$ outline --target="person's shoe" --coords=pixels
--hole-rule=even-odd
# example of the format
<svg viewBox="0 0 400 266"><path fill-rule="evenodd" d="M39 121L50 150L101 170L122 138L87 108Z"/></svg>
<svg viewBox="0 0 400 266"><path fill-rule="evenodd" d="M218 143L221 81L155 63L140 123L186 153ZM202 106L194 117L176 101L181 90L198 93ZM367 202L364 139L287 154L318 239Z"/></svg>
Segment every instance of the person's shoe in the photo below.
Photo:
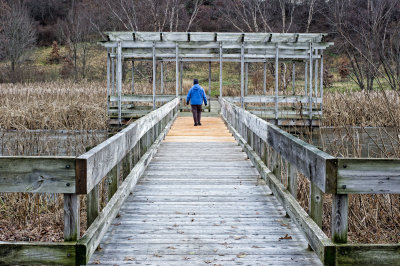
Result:
<svg viewBox="0 0 400 266"><path fill-rule="evenodd" d="M197 122L196 124L195 122L194 126L198 126Z"/></svg>
<svg viewBox="0 0 400 266"><path fill-rule="evenodd" d="M203 124L199 123L197 124L200 126Z"/></svg>

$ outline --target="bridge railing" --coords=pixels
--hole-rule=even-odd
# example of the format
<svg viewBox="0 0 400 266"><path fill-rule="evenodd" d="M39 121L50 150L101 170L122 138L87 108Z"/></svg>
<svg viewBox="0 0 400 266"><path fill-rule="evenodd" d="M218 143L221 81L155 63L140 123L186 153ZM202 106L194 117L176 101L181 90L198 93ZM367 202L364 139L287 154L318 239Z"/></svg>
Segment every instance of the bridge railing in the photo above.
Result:
<svg viewBox="0 0 400 266"><path fill-rule="evenodd" d="M97 247L112 221L116 216L122 204L144 171L156 151L158 146L164 138L177 115L180 99L176 98L129 125L121 131L77 158L73 157L0 157L0 192L57 193L62 193L64 197L64 242L0 242L0 264L42 264L65 265L79 265L86 264ZM87 195L86 209L87 223L87 229L84 235L80 238L80 195ZM108 204L99 212L99 185L107 177L108 187Z"/></svg>
<svg viewBox="0 0 400 266"><path fill-rule="evenodd" d="M336 158L303 141L224 99L220 99L222 117L238 142L242 147L259 172L266 183L283 206L288 214L303 232L308 240L309 245L316 253L325 265L357 264L396 265L400 260L400 244L347 244L348 218L348 194L367 194L389 193L400 194L400 159L370 159ZM297 184L298 172L304 175L310 182L310 193L309 214L302 208L297 200ZM322 216L323 193L332 194L332 205L331 240L322 230ZM283 175L282 168L286 168Z"/></svg>

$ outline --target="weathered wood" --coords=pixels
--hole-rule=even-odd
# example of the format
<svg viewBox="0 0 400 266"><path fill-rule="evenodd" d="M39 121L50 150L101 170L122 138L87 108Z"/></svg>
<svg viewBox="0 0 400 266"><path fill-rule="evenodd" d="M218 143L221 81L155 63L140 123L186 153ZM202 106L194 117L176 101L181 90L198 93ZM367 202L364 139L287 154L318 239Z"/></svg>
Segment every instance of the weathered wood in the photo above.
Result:
<svg viewBox="0 0 400 266"><path fill-rule="evenodd" d="M396 265L400 265L400 244L346 244L342 245L336 245L336 265L385 265L389 266Z"/></svg>
<svg viewBox="0 0 400 266"><path fill-rule="evenodd" d="M243 96L245 97L243 99L245 103L275 103L276 96L251 95L247 96ZM279 95L278 98L278 104L285 103L283 104L292 103L296 103L300 102L303 104L309 103L309 97L301 96L287 96ZM239 103L240 103L241 99L240 97L226 96L228 97L223 97L230 102ZM320 98L312 98L312 101L316 103L322 103L322 98L318 97Z"/></svg>
<svg viewBox="0 0 400 266"><path fill-rule="evenodd" d="M348 219L348 195L332 194L332 217L331 219L332 223L331 227L332 235L332 241L336 243L347 243Z"/></svg>
<svg viewBox="0 0 400 266"><path fill-rule="evenodd" d="M134 60L132 60L132 64L131 77L132 81L131 79L131 91L133 95L135 91L135 77L134 73L135 71Z"/></svg>
<svg viewBox="0 0 400 266"><path fill-rule="evenodd" d="M223 79L223 61L223 51L222 42L220 42L219 53L219 61L220 59L219 66L220 70L219 75L220 94L219 95L221 99L223 96L223 83L222 85Z"/></svg>
<svg viewBox="0 0 400 266"><path fill-rule="evenodd" d="M244 43L242 43L241 46L241 61L240 59L241 67L241 91L240 102L242 109L244 106L244 101L243 103L244 95Z"/></svg>
<svg viewBox="0 0 400 266"><path fill-rule="evenodd" d="M175 83L176 87L176 97L180 96L179 95L179 82L178 84L179 76L179 50L178 43L176 43L176 45L175 49L176 49L175 53L176 67L175 65L176 79L175 78L176 85Z"/></svg>
<svg viewBox="0 0 400 266"><path fill-rule="evenodd" d="M161 61L160 64L160 93L163 94L164 92L164 72L163 61Z"/></svg>
<svg viewBox="0 0 400 266"><path fill-rule="evenodd" d="M152 97L153 109L154 111L156 108L156 57L155 42L153 42L153 49L152 53L153 65L153 77L152 75L153 83L153 93Z"/></svg>
<svg viewBox="0 0 400 266"><path fill-rule="evenodd" d="M77 193L81 194L85 194L91 190L94 186L99 183L106 174L119 162L123 159L145 133L168 114L173 109L179 104L179 99L176 98L156 110L137 120L115 135L84 154L77 158L77 168L76 172L77 180Z"/></svg>
<svg viewBox="0 0 400 266"><path fill-rule="evenodd" d="M289 163L289 167L288 172L289 170L288 183L288 189L292 196L296 199L297 199L298 188L297 187L297 170L293 165ZM263 160L264 162L266 161L264 160Z"/></svg>
<svg viewBox="0 0 400 266"><path fill-rule="evenodd" d="M275 150L286 160L294 166L317 186L321 190L326 193L331 193L336 191L336 176L337 162L334 157L299 139L271 124L268 128L268 136L267 143Z"/></svg>
<svg viewBox="0 0 400 266"><path fill-rule="evenodd" d="M222 112L226 117L227 114L235 116L254 132L264 141L266 142L286 160L298 169L298 171L302 173L313 182L325 193L336 193L336 183L337 161L334 157L299 139L279 128L269 123L241 108L234 105L224 99L220 101Z"/></svg>
<svg viewBox="0 0 400 266"><path fill-rule="evenodd" d="M335 247L331 240L329 239L319 227L304 210L297 201L281 183L279 179L274 175L272 173L262 161L260 157L256 154L246 142L231 125L227 121L227 124L237 140L243 143L246 152L263 179L281 204L282 204L286 211L289 215L303 232L308 240L309 244L324 264L329 265L334 265L335 257ZM225 120L227 119L223 116Z"/></svg>
<svg viewBox="0 0 400 266"><path fill-rule="evenodd" d="M160 256L157 263L171 264L165 256L180 254L172 264L187 264L186 255L194 254L198 260L190 260L189 263L205 264L210 254L220 254L219 258L211 263L232 264L224 258L232 254L236 255L242 252L247 254L236 263L257 264L256 259L246 260L247 256L258 255L258 261L269 261L270 257L279 253L279 257L291 256L291 263L296 262L295 256L309 256L309 263L317 262L317 256L307 251L304 239L300 233L292 227L292 221L284 217L282 209L270 194L263 181L257 179L257 172L248 160L244 160L243 154L234 143L221 144L216 142L213 151L209 150L214 145L209 143L192 142L188 143L164 143L159 150L165 157L151 162L142 178L125 202L120 211L120 215L110 227L101 244L102 250L95 253L90 263L97 261L108 265L115 258L124 257L128 254L143 261L147 258L151 264L155 254ZM202 163L187 165L182 163L191 152ZM214 152L220 159L212 161L203 161L209 158L207 152ZM235 162L226 161L226 152L239 159ZM180 122L185 119L179 118L171 131L177 126L181 128ZM286 234L290 235L292 240L278 239ZM252 141L257 148L257 137ZM172 159L167 155L175 153L175 157ZM212 176L215 173L220 173L219 177ZM241 175L242 172L254 176ZM187 127L194 128L188 122ZM236 173L236 179L231 178ZM157 176L159 172L163 177ZM204 127L208 122L204 121ZM204 148L208 149L205 153Z"/></svg>
<svg viewBox="0 0 400 266"><path fill-rule="evenodd" d="M76 189L75 174L75 157L36 157L2 156L0 159L0 192L19 192L42 193L75 193Z"/></svg>
<svg viewBox="0 0 400 266"><path fill-rule="evenodd" d="M267 92L266 88L267 86L267 62L264 62L263 67L263 90L265 96Z"/></svg>
<svg viewBox="0 0 400 266"><path fill-rule="evenodd" d="M337 190L337 194L363 194L400 193L400 159L348 159L338 158Z"/></svg>
<svg viewBox="0 0 400 266"><path fill-rule="evenodd" d="M310 216L320 228L322 228L323 208L323 194L321 190L312 182L310 184L310 199L309 210Z"/></svg>
<svg viewBox="0 0 400 266"><path fill-rule="evenodd" d="M279 49L277 45L276 46L275 63L275 119L278 119L278 105L279 87Z"/></svg>
<svg viewBox="0 0 400 266"><path fill-rule="evenodd" d="M79 239L80 231L80 214L79 212L80 208L79 195L75 194L64 194L64 241L68 242L69 241L76 241Z"/></svg>
<svg viewBox="0 0 400 266"><path fill-rule="evenodd" d="M75 265L77 256L76 253L75 242L55 243L31 242L17 242L9 243L0 241L0 265L13 265L17 264L22 265L31 265L35 264L44 265Z"/></svg>
<svg viewBox="0 0 400 266"><path fill-rule="evenodd" d="M118 99L118 122L120 125L122 121L121 118L121 111L122 107L121 106L122 102L121 98L122 94L122 49L121 42L118 42L117 53L117 67L116 80Z"/></svg>
<svg viewBox="0 0 400 266"><path fill-rule="evenodd" d="M118 189L118 180L120 172L120 165L119 163L109 172L108 181L108 190L107 195L108 193L108 199L110 200Z"/></svg>
<svg viewBox="0 0 400 266"><path fill-rule="evenodd" d="M309 102L309 115L310 121L312 118L312 114L311 116L312 110L312 104L313 86L313 50L312 43L310 43L309 53L309 95L308 95L310 99Z"/></svg>
<svg viewBox="0 0 400 266"><path fill-rule="evenodd" d="M114 196L108 203L97 218L78 242L77 247L79 251L82 255L80 261L78 261L79 265L86 264L93 253L101 241L108 228L115 217L126 198L141 176L157 150L157 149L173 122L173 119L167 126L147 152L142 156L129 175L121 185L119 189Z"/></svg>
<svg viewBox="0 0 400 266"><path fill-rule="evenodd" d="M110 48L107 48L107 72L106 76L107 82L107 111L109 110L110 104L109 98L111 94L110 79L110 69L111 63L110 52Z"/></svg>
<svg viewBox="0 0 400 266"><path fill-rule="evenodd" d="M87 228L91 227L90 226L97 217L99 213L99 185L96 185L90 192L86 197L86 202L87 222Z"/></svg>

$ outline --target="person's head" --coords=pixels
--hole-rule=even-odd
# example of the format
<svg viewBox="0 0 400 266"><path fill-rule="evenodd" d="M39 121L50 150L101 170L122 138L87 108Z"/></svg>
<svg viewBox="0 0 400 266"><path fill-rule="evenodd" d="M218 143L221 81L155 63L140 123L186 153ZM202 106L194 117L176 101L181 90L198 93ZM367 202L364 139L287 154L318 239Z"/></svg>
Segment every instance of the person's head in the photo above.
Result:
<svg viewBox="0 0 400 266"><path fill-rule="evenodd" d="M198 79L194 79L194 80L193 84L196 85L194 84L199 84Z"/></svg>

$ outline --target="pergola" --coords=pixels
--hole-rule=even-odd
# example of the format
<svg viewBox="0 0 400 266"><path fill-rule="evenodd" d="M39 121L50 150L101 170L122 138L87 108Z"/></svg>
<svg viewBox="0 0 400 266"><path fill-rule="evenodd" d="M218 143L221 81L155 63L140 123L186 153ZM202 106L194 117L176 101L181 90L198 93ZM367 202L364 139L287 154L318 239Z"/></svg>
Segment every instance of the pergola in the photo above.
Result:
<svg viewBox="0 0 400 266"><path fill-rule="evenodd" d="M176 97L179 97L179 88L182 95L182 62L209 62L209 96L211 85L211 62L219 62L219 83L220 97L223 97L223 62L237 62L241 64L241 76L240 97L227 97L231 101L239 103L242 107L249 103L269 103L275 105L270 111L273 119L277 121L291 112L279 113L279 103L296 103L307 104L308 111L304 110L301 116L305 114L312 124L313 115L322 115L323 77L323 51L334 43L324 42L326 34L318 33L224 33L202 32L106 32L108 40L100 43L107 48L108 53L107 62L107 91L109 98L109 102L118 102L118 122L121 123L122 115L122 102L151 101L154 109L156 108L156 102L168 101L172 96L163 95L163 62L176 62ZM267 70L266 63L275 63L275 94L271 96L263 96L256 97L248 95L248 63L264 63L263 82L264 95L266 91ZM292 62L293 66L292 73L292 86L294 95L296 62L305 62L304 85L304 95L279 96L279 66L280 62ZM153 94L143 98L134 97L134 66L133 61L151 60L153 64ZM124 60L132 61L132 95L122 95L122 64ZM161 95L156 95L156 76L157 62L161 62Z"/></svg>

